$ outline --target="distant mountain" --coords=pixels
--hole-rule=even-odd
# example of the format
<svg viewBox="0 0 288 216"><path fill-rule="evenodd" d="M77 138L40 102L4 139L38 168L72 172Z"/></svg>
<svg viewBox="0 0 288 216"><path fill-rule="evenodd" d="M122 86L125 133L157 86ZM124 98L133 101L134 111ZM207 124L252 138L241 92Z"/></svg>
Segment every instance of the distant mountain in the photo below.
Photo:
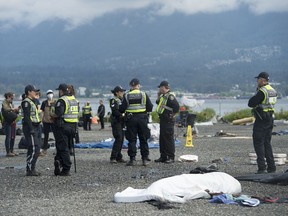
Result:
<svg viewBox="0 0 288 216"><path fill-rule="evenodd" d="M27 78L32 77L34 83L45 86L51 85L60 80L91 88L96 86L100 88L117 84L127 84L131 78L138 76L146 88L154 88L163 79L168 79L176 88L198 92L212 92L229 90L233 84L241 84L254 82L253 77L261 71L265 70L271 73L271 77L278 82L287 83L288 53L288 30L287 25L288 13L274 13L258 16L251 14L244 7L242 10L217 14L200 14L188 16L177 14L165 17L156 17L152 20L147 19L145 10L126 12L105 16L96 20L90 25L81 26L76 29L67 31L61 21L46 22L32 29L20 27L0 33L0 80L8 80L11 84L27 82ZM19 74L12 79L6 76L12 73Z"/></svg>

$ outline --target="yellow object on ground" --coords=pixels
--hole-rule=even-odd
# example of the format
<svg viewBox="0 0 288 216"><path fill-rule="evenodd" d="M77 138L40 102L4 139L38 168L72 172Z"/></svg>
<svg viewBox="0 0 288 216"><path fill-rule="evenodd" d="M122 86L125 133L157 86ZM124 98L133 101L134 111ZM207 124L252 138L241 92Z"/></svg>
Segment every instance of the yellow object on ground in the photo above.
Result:
<svg viewBox="0 0 288 216"><path fill-rule="evenodd" d="M191 125L188 125L187 130L186 142L185 147L193 147L193 144L192 139L193 141L192 132Z"/></svg>
<svg viewBox="0 0 288 216"><path fill-rule="evenodd" d="M245 118L239 119L232 121L233 126L234 125L243 125L249 123L253 123L255 119L254 117L249 117Z"/></svg>

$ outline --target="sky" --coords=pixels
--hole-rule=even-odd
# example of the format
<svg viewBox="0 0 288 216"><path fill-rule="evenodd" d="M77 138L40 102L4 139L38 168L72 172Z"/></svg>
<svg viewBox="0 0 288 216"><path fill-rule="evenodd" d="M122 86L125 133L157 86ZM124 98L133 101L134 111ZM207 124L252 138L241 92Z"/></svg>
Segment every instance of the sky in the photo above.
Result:
<svg viewBox="0 0 288 216"><path fill-rule="evenodd" d="M168 16L178 12L187 15L191 15L199 13L218 13L236 10L242 7L247 7L251 13L255 14L256 16L268 13L273 13L288 12L288 0L200 0L202 1L196 0L0 0L0 30L7 30L12 29L18 26L25 26L28 28L32 28L46 21L55 21L59 20L64 21L67 29L74 29L80 26L89 24L94 20L108 14L115 13L122 11L130 11L142 9L148 9L147 12L149 16L157 17L158 16Z"/></svg>

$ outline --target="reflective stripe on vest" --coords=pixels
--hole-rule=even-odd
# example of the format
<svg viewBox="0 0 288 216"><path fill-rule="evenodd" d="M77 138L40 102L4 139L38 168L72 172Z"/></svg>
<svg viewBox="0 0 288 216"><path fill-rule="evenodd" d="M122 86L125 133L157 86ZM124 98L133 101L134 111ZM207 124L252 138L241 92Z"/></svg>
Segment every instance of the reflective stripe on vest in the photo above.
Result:
<svg viewBox="0 0 288 216"><path fill-rule="evenodd" d="M40 119L37 107L35 104L30 98L27 97L23 100L29 102L30 104L30 119L32 123L40 123L41 119Z"/></svg>
<svg viewBox="0 0 288 216"><path fill-rule="evenodd" d="M264 112L273 111L274 111L274 105L276 104L277 100L277 94L276 90L274 90L270 85L266 85L260 88L260 89L264 94L264 99L260 105L259 105L263 110Z"/></svg>
<svg viewBox="0 0 288 216"><path fill-rule="evenodd" d="M163 113L165 109L170 111L173 112L173 109L170 107L169 107L166 105L169 97L171 94L174 95L173 93L169 92L165 94L166 95L161 96L160 100L156 109L156 111L158 114L162 114Z"/></svg>
<svg viewBox="0 0 288 216"><path fill-rule="evenodd" d="M91 110L91 106L84 106L83 109L83 114L90 114Z"/></svg>
<svg viewBox="0 0 288 216"><path fill-rule="evenodd" d="M111 104L114 99L117 103L119 107L122 103L122 100L119 98L115 96L115 97L109 100L109 105L111 108Z"/></svg>
<svg viewBox="0 0 288 216"><path fill-rule="evenodd" d="M74 96L63 96L59 99L63 99L65 103L66 108L64 112L63 118L65 122L70 123L77 123L78 121L78 102L75 98Z"/></svg>
<svg viewBox="0 0 288 216"><path fill-rule="evenodd" d="M146 95L145 93L140 91L141 90L133 90L131 91L125 95L125 96L127 103L127 107L126 112L131 113L138 113L145 112L146 110Z"/></svg>

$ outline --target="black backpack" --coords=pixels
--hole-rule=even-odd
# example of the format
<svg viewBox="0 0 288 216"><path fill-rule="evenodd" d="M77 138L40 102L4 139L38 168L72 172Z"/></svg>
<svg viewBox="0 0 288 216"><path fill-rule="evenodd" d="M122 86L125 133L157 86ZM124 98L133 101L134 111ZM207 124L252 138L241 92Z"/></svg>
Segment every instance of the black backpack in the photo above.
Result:
<svg viewBox="0 0 288 216"><path fill-rule="evenodd" d="M16 113L13 111L6 111L2 108L1 110L3 118L4 118L4 121L8 123L9 124L10 124L14 121L15 121L17 117L17 113Z"/></svg>

